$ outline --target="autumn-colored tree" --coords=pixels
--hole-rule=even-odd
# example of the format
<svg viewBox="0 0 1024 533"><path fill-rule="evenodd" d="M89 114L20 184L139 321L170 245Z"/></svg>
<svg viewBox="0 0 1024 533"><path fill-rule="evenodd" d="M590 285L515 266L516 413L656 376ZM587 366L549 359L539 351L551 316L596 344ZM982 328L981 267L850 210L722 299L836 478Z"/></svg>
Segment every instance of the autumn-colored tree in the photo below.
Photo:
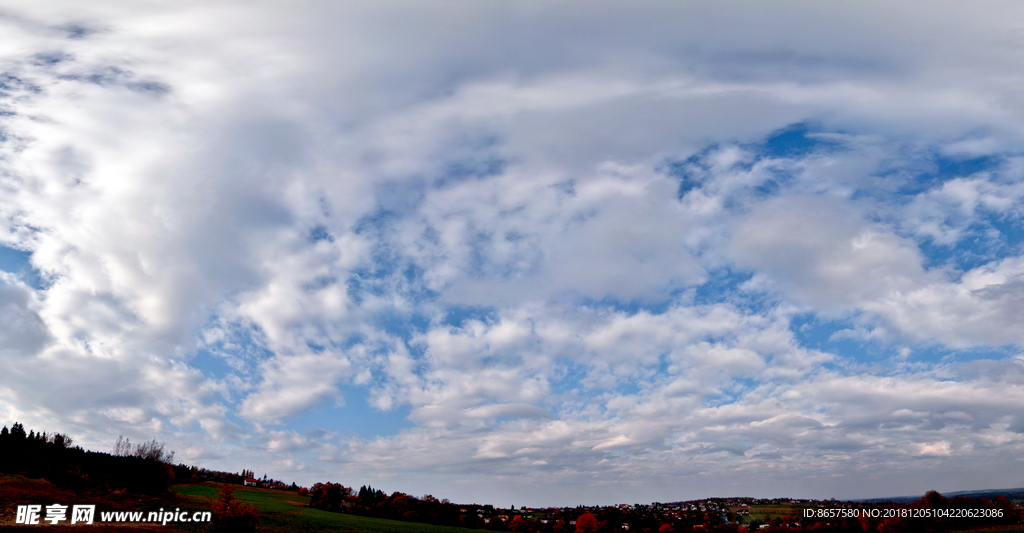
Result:
<svg viewBox="0 0 1024 533"><path fill-rule="evenodd" d="M310 488L309 493L311 497L310 506L316 508L329 511L339 512L346 508L350 503L348 500L353 491L351 487L346 487L342 485L329 482L325 484L321 483L317 483Z"/></svg>
<svg viewBox="0 0 1024 533"><path fill-rule="evenodd" d="M863 513L858 518L858 522L862 530L867 533L874 533L876 532L881 521L881 518L871 516L870 513Z"/></svg>
<svg viewBox="0 0 1024 533"><path fill-rule="evenodd" d="M1002 511L1002 520L998 521L1005 524L1013 524L1018 523L1021 519L1021 512L1016 508L1014 506L1011 500L1004 495L1000 495L995 498L993 502L993 507Z"/></svg>
<svg viewBox="0 0 1024 533"><path fill-rule="evenodd" d="M212 531L225 532L254 532L260 521L260 513L254 505L246 504L235 500L233 496L234 488L228 484L224 484L221 488L216 502L209 498L213 516Z"/></svg>
<svg viewBox="0 0 1024 533"><path fill-rule="evenodd" d="M596 516L589 512L587 512L577 518L576 527L576 533L596 533L599 528L599 524Z"/></svg>
<svg viewBox="0 0 1024 533"><path fill-rule="evenodd" d="M948 500L943 495L936 491L932 490L925 493L923 497L915 502L915 506L919 508L935 509L944 508L947 506Z"/></svg>
<svg viewBox="0 0 1024 533"><path fill-rule="evenodd" d="M401 520L414 521L419 520L419 515L416 510L420 500L407 494L395 491L385 503L386 510L390 513L390 517Z"/></svg>
<svg viewBox="0 0 1024 533"><path fill-rule="evenodd" d="M441 503L438 499L428 493L417 500L420 500L417 506L420 519L430 523L436 523L439 519L441 508Z"/></svg>
<svg viewBox="0 0 1024 533"><path fill-rule="evenodd" d="M889 517L881 520L881 521L878 525L877 531L880 533L908 533L914 530L909 527L907 518Z"/></svg>

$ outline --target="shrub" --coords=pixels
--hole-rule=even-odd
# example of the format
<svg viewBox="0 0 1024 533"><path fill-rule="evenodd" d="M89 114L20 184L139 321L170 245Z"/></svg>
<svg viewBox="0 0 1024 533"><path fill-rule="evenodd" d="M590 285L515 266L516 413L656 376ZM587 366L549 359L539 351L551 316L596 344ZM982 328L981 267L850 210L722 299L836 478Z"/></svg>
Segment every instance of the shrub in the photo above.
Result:
<svg viewBox="0 0 1024 533"><path fill-rule="evenodd" d="M212 527L213 531L234 532L254 532L259 523L260 515L258 509L253 505L243 503L235 500L233 496L234 488L230 485L224 484L219 492L217 502L211 501L213 520Z"/></svg>

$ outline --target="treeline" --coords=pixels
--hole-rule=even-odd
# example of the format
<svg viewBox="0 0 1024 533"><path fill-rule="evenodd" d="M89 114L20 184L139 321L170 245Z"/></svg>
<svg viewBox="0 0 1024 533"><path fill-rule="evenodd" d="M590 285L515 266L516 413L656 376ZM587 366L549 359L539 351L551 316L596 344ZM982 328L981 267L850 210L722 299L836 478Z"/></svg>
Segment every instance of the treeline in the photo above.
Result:
<svg viewBox="0 0 1024 533"><path fill-rule="evenodd" d="M54 483L75 489L94 487L103 487L111 489L127 489L140 494L157 494L165 492L173 477L173 467L156 458L136 455L112 455L108 453L88 451L72 444L74 439L64 434L26 431L21 423L14 423L9 430L5 425L0 432L0 472L8 474L19 474L31 477L42 477Z"/></svg>
<svg viewBox="0 0 1024 533"><path fill-rule="evenodd" d="M25 431L23 424L15 422L9 430L5 425L0 431L0 473L21 475L44 478L55 484L78 490L90 488L113 490L124 489L137 494L150 495L162 494L174 483L190 483L206 481L241 485L249 471L238 473L221 472L184 464L172 464L174 454L165 450L164 445L155 441L135 444L120 436L111 453L89 451L73 445L73 438L65 434ZM299 490L293 482L290 487L279 481L269 480L264 476L264 487Z"/></svg>
<svg viewBox="0 0 1024 533"><path fill-rule="evenodd" d="M323 510L381 518L454 526L477 527L477 506L460 506L452 503L446 499L439 500L430 495L416 497L396 491L390 495L368 486L362 486L357 493L350 487L328 482L315 484L307 490L311 498L309 506ZM472 522L466 523L472 515ZM485 506L492 510L493 506Z"/></svg>
<svg viewBox="0 0 1024 533"><path fill-rule="evenodd" d="M397 491L389 495L369 486L363 486L358 491L337 483L316 483L307 491L311 497L309 506L324 510L380 518L433 524L438 525L520 533L622 533L622 520L626 515L613 508L608 508L605 519L599 520L588 510L581 507L573 509L548 509L543 512L544 518L530 516L525 510L499 509L491 505L465 504L455 504L446 499L439 500L431 495L417 497ZM649 526L649 533L657 533L662 522L654 516L641 517L635 514L629 514L635 525L632 531L645 532L644 525Z"/></svg>
<svg viewBox="0 0 1024 533"><path fill-rule="evenodd" d="M501 510L489 505L458 505L429 495L418 497L399 492L388 495L365 485L358 490L335 483L318 483L309 489L311 507L335 512L440 525L522 533L685 533L693 531L741 532L745 531L790 532L809 531L855 533L939 533L1022 523L1022 511L1003 495L993 499L962 496L946 498L933 490L913 503L860 503L826 502L809 510L813 513L824 509L847 511L843 513L824 513L828 518L805 516L803 511L766 522L753 521L742 526L717 512L688 513L656 505L652 506L548 509L529 511ZM973 510L974 517L952 518L944 510ZM883 513L865 511L896 511L899 516L885 517ZM925 510L931 510L932 517L923 516ZM851 517L835 518L844 514ZM934 516L938 510L942 516Z"/></svg>
<svg viewBox="0 0 1024 533"><path fill-rule="evenodd" d="M446 499L439 500L431 495L417 497L399 491L389 495L365 485L358 490L335 483L317 483L309 489L311 507L329 511L388 519L426 523L438 525L519 533L622 533L626 531L633 533L661 533L693 531L695 526L700 530L717 530L715 521L710 523L703 517L670 518L655 508L633 509L620 509L615 507L546 509L532 513L526 510L502 509L489 505L467 504L455 504ZM725 531L737 530L726 526Z"/></svg>

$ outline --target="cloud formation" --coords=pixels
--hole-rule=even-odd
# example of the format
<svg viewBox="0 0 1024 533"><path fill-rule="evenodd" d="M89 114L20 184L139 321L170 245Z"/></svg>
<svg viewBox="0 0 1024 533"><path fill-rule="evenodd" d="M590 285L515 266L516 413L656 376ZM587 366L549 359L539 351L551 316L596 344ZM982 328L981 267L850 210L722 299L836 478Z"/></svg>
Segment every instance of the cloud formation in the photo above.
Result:
<svg viewBox="0 0 1024 533"><path fill-rule="evenodd" d="M1023 307L1021 115L1018 4L997 2L952 6L755 4L737 10L715 3L574 6L516 2L426 4L375 2L88 4L55 1L0 9L0 233L4 262L0 296L0 418L69 433L88 447L106 449L117 435L166 440L182 459L217 468L266 470L301 483L330 480L470 500L521 505L665 501L718 494L865 497L1010 485L1024 441Z"/></svg>

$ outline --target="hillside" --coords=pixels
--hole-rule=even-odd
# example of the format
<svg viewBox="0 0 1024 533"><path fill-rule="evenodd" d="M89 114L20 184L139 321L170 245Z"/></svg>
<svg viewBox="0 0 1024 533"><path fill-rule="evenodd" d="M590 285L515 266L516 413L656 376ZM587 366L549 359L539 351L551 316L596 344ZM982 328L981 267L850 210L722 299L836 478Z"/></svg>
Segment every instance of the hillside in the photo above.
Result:
<svg viewBox="0 0 1024 533"><path fill-rule="evenodd" d="M960 496L964 496L977 499L986 498L992 500L999 496L1005 496L1019 506L1024 502L1024 488L1012 488L1008 489L989 489L951 492L942 494L949 498ZM917 500L921 496L899 496L897 497L890 497L855 500L852 501L872 503L891 502L909 503Z"/></svg>
<svg viewBox="0 0 1024 533"><path fill-rule="evenodd" d="M41 526L21 526L15 525L16 506L37 504L44 506L59 503L63 505L86 504L96 504L98 520L100 511L112 512L143 511L155 510L161 507L168 507L177 503L178 499L155 498L133 495L124 491L107 492L103 491L75 490L59 487L44 479L35 479L17 475L0 474L0 531L38 531ZM88 528L88 532L101 532L114 531L119 533L144 532L167 530L158 524L110 525L101 524L98 521ZM54 525L41 521L48 532L82 531L81 527L72 527L68 525Z"/></svg>
<svg viewBox="0 0 1024 533"><path fill-rule="evenodd" d="M237 500L256 505L261 513L260 530L285 532L304 531L322 531L376 533L468 533L467 529L356 516L324 511L305 506L311 498L291 492L250 487L237 487L234 494ZM208 498L216 498L220 485L212 482L173 486L172 491L181 496L184 501L198 507L208 507Z"/></svg>
<svg viewBox="0 0 1024 533"><path fill-rule="evenodd" d="M205 511L210 509L209 498L216 498L220 485L212 482L172 486L172 494L162 498L139 497L120 492L109 494L68 490L54 485L47 480L0 474L0 527L0 531L38 531L41 526L50 532L81 532L83 528L66 525L52 526L45 522L35 526L14 525L16 505L39 504L45 506L57 502L65 505L80 504L96 504L96 522L85 531L128 533L176 530L181 531L205 531L205 525L170 523L164 526L157 523L100 523L100 512L125 512L130 511L146 513L160 509L180 509L190 511ZM250 487L237 487L235 493L236 500L257 505L261 515L260 531L281 532L312 532L323 531L373 533L467 533L466 529L354 516L324 511L306 507L310 498L291 492Z"/></svg>

